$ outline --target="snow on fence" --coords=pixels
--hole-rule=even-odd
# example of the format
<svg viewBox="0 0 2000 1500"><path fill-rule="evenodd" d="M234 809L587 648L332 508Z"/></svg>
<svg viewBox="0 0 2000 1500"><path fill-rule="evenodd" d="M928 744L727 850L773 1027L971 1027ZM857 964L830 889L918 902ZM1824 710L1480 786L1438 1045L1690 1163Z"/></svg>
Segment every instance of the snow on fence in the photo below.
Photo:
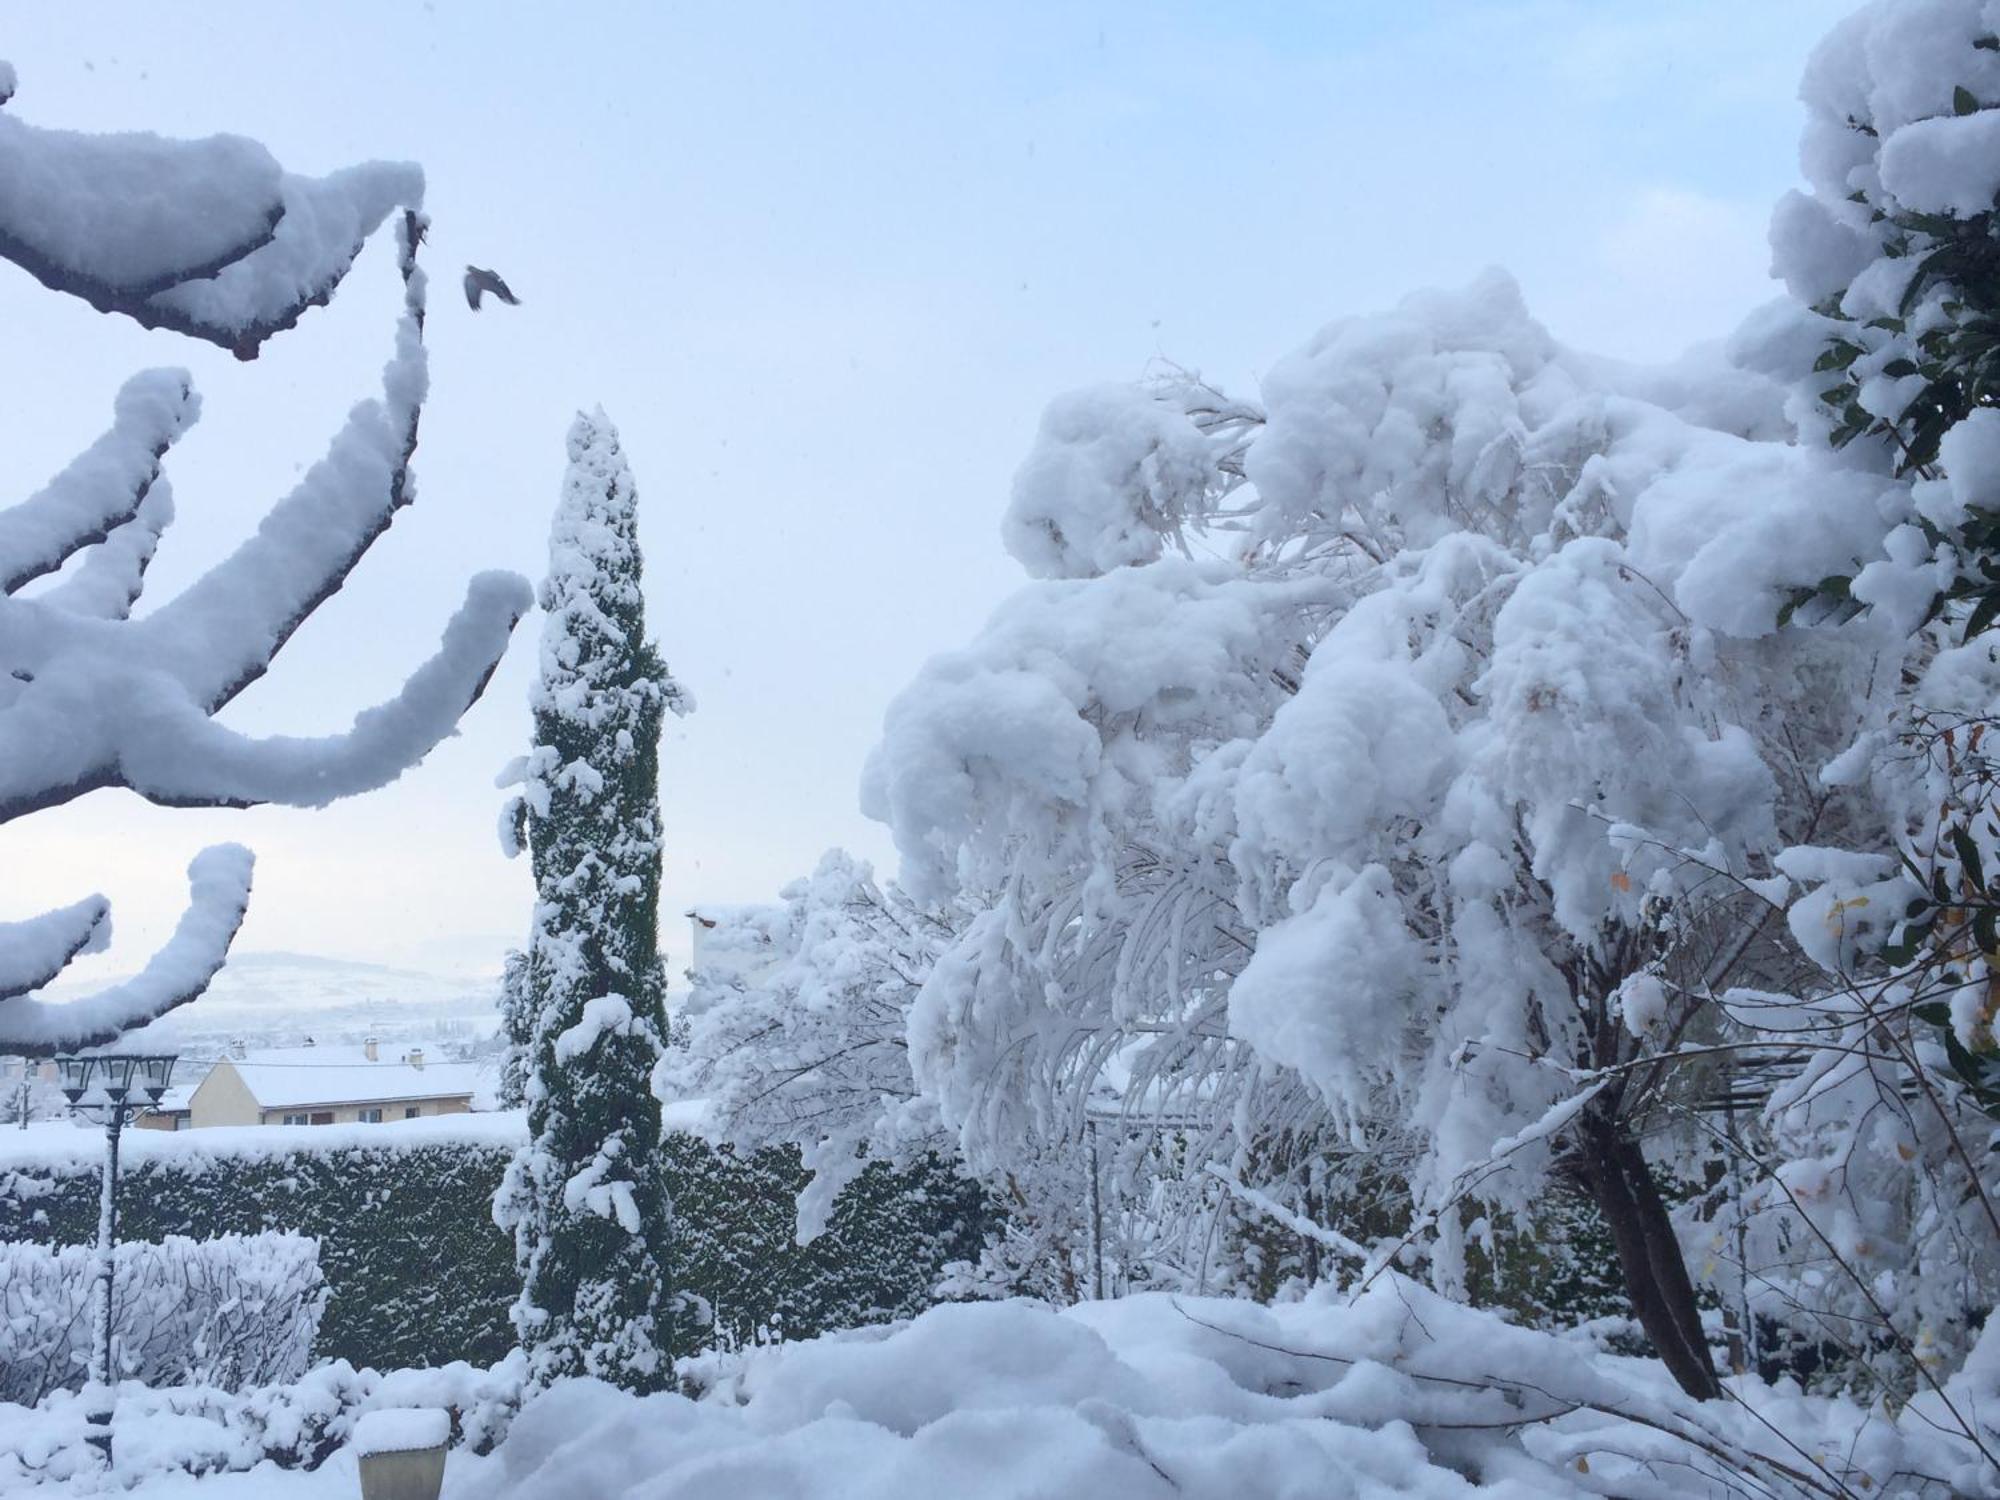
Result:
<svg viewBox="0 0 2000 1500"><path fill-rule="evenodd" d="M230 1391L295 1380L306 1371L327 1295L315 1240L294 1233L272 1232L198 1240L174 1235L159 1243L125 1242L117 1250L112 1347L118 1376L154 1386L204 1385ZM91 1288L96 1262L93 1247L0 1244L0 1401L34 1404L53 1391L82 1385L92 1350Z"/></svg>

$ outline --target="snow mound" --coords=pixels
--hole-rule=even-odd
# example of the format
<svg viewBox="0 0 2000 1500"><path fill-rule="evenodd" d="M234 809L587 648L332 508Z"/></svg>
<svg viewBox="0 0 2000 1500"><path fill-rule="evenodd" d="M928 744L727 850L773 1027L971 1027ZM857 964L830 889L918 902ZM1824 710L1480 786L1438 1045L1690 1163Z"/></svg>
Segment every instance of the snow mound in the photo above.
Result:
<svg viewBox="0 0 2000 1500"><path fill-rule="evenodd" d="M1817 1401L1739 1381L1736 1404L1688 1402L1648 1362L1605 1356L1586 1343L1527 1330L1442 1299L1391 1273L1351 1296L1323 1291L1289 1306L1151 1294L1054 1310L1030 1301L943 1305L898 1328L861 1330L684 1365L708 1385L700 1400L664 1393L637 1399L593 1380L562 1381L528 1403L493 1457L460 1466L450 1492L502 1500L693 1500L693 1496L991 1500L1024 1496L1102 1496L1128 1500L1388 1500L1392 1497L1514 1500L1736 1493L1750 1479L1764 1492L1797 1455L1761 1424L1777 1415L1792 1438L1830 1454L1831 1475L1857 1493L1881 1493L1898 1466L1952 1465L1935 1441L1838 1401Z"/></svg>

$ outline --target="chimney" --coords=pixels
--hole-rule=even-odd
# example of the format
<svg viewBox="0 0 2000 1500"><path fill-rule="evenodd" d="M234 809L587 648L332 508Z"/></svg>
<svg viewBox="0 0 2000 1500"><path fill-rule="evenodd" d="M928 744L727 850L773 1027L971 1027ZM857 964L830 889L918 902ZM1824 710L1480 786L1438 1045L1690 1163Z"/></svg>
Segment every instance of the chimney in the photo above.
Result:
<svg viewBox="0 0 2000 1500"><path fill-rule="evenodd" d="M424 1065L424 1056L421 1047L411 1049L407 1056L406 1060L409 1065L418 1070L422 1069Z"/></svg>
<svg viewBox="0 0 2000 1500"><path fill-rule="evenodd" d="M374 1062L379 1060L377 1038L370 1036L364 1041L364 1052L366 1060Z"/></svg>

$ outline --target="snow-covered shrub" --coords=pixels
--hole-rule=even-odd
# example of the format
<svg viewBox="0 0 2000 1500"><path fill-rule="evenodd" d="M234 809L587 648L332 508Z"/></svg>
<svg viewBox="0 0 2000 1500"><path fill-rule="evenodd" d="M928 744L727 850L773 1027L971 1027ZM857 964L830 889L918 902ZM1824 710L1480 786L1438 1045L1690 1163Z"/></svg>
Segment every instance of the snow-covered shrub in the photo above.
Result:
<svg viewBox="0 0 2000 1500"><path fill-rule="evenodd" d="M328 738L248 737L217 722L215 715L266 672L291 635L332 595L415 492L411 466L427 383L421 170L407 164L370 163L315 180L286 174L259 144L231 136L179 142L148 134L90 135L40 128L0 113L0 253L52 288L144 324L207 339L251 359L262 343L332 296L365 239L392 218L405 296L379 398L356 405L325 455L239 548L173 599L133 618L151 560L175 512L162 458L200 413L187 372L168 368L135 375L116 396L110 429L37 492L0 513L0 823L114 786L169 806L322 805L384 785L421 760L477 698L530 599L524 579L499 573L476 576L436 655L392 698ZM0 1051L43 1055L102 1043L199 995L224 961L248 902L252 859L240 845L204 850L189 867L191 905L171 939L134 980L60 1007L33 998L80 953L101 948L109 938L109 906L99 895L0 929ZM0 106L12 100L14 73L1 64ZM54 586L25 591L61 571Z"/></svg>
<svg viewBox="0 0 2000 1500"><path fill-rule="evenodd" d="M294 1233L270 1232L199 1240L174 1235L156 1243L126 1241L118 1245L112 1333L116 1376L149 1385L207 1385L232 1390L296 1380L307 1367L326 1296L316 1241ZM91 1322L88 1313L95 1250L81 1245L62 1248L0 1243L0 1400L32 1404L53 1390L80 1385L90 1357Z"/></svg>
<svg viewBox="0 0 2000 1500"><path fill-rule="evenodd" d="M522 1360L514 1354L488 1368L455 1362L432 1367L381 1372L334 1360L288 1383L237 1390L198 1385L154 1387L130 1379L117 1387L113 1421L117 1437L111 1487L130 1491L166 1475L245 1471L268 1465L280 1469L315 1469L343 1448L361 1417L374 1410L421 1406L447 1409L452 1416L452 1445L473 1453L486 1453L500 1441L522 1400ZM0 1403L0 1485L81 1479L99 1485L99 1458L88 1445L88 1407L68 1392L58 1392L33 1408Z"/></svg>

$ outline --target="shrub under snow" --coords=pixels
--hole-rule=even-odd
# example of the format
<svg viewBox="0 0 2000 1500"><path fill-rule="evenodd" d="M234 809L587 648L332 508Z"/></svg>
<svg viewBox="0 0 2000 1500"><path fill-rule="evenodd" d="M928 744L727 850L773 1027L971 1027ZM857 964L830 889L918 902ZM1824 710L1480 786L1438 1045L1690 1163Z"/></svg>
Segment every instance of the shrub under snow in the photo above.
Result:
<svg viewBox="0 0 2000 1500"><path fill-rule="evenodd" d="M327 1296L315 1240L293 1233L231 1234L203 1241L174 1235L159 1243L128 1242L117 1246L113 1338L119 1376L153 1386L206 1385L229 1390L296 1380L305 1370ZM81 1385L88 1365L92 1332L89 1306L96 1251L84 1245L57 1249L0 1242L0 1400L33 1404L53 1391Z"/></svg>

